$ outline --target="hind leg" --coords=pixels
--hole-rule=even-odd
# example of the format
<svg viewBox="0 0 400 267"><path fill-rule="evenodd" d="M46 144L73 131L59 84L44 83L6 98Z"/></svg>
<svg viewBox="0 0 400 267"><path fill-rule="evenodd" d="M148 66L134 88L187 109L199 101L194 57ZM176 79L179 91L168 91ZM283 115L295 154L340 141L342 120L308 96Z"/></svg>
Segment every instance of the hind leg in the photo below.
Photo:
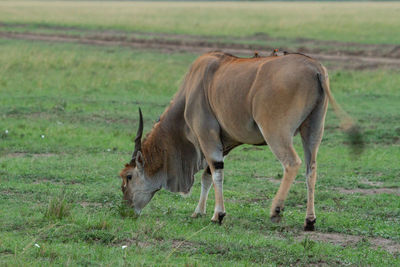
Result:
<svg viewBox="0 0 400 267"><path fill-rule="evenodd" d="M314 149L309 147L308 143L303 141L304 150L306 165L306 172L307 194L307 208L305 222L304 226L304 230L309 231L313 231L315 227L314 225L316 221L315 211L314 206L314 197L315 187L317 176L317 167L316 156L318 148L318 144Z"/></svg>
<svg viewBox="0 0 400 267"><path fill-rule="evenodd" d="M284 172L283 178L278 191L273 200L270 211L270 215L271 221L275 222L279 222L281 218L284 207L284 202L287 197L290 188L297 174L299 168L301 164L301 161L294 148L292 141L293 135L290 130L285 130L277 131L276 129L272 129L269 131L259 126L265 139L269 146L272 151L281 163L283 168Z"/></svg>
<svg viewBox="0 0 400 267"><path fill-rule="evenodd" d="M321 103L310 115L305 122L301 125L300 129L300 133L302 138L306 168L307 194L307 209L304 227L304 231L314 231L315 227L316 218L314 204L314 199L315 187L317 176L317 153L322 139L324 127L324 122L326 111L327 106Z"/></svg>
<svg viewBox="0 0 400 267"><path fill-rule="evenodd" d="M271 148L283 166L284 172L283 178L277 193L274 198L271 206L270 213L270 217L273 222L279 222L281 218L284 207L284 202L286 199L290 188L298 172L298 170L301 164L301 161L293 147L293 145L285 142L281 142L279 143L275 143ZM270 145L269 141L267 141Z"/></svg>

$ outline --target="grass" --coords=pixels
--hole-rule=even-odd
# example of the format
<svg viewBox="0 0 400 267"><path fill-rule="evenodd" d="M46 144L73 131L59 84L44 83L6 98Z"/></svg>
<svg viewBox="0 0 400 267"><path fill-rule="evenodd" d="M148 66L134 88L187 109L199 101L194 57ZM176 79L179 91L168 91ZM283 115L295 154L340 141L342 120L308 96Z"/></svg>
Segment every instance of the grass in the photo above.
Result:
<svg viewBox="0 0 400 267"><path fill-rule="evenodd" d="M168 104L188 67L197 55L181 53L166 54L115 47L101 47L72 44L49 44L37 42L0 40L0 265L30 265L37 266L60 265L191 265L251 266L302 265L400 265L399 255L370 245L374 238L383 238L400 243L400 217L399 196L392 194L378 194L372 195L339 193L338 188L354 189L366 187L365 181L380 182L383 187L399 188L400 166L398 113L400 74L396 71L348 71L338 70L330 73L333 92L339 103L357 119L364 130L367 144L365 153L357 160L351 160L344 135L338 131L338 121L330 111L327 118L325 135L319 154L319 176L316 192L317 231L325 233L349 234L364 237L359 243L342 246L315 240L302 234L302 224L305 216L306 188L301 172L288 195L283 223L277 225L270 223L268 216L269 206L278 186L276 182L281 176L281 167L268 148L244 146L233 151L226 159L225 193L227 216L223 226L210 224L214 199L211 191L207 217L196 219L189 218L196 205L200 191L200 182L197 176L192 195L186 198L161 190L138 218L121 203L120 180L117 175L119 171L128 160L133 148L132 140L137 126L137 109L140 105L144 113L146 133ZM301 155L301 142L296 136L296 147Z"/></svg>
<svg viewBox="0 0 400 267"><path fill-rule="evenodd" d="M400 4L395 2L368 3L364 2L300 2L244 3L236 2L232 3L222 2L146 2L67 1L0 1L0 23L15 24L33 29L37 26L64 26L97 29L107 29L127 31L188 34L194 35L229 36L243 37L255 35L261 33L274 37L294 39L295 38L308 38L320 40L330 40L371 44L398 44L400 40L398 15L400 8Z"/></svg>
<svg viewBox="0 0 400 267"><path fill-rule="evenodd" d="M53 219L61 219L70 215L71 208L71 204L67 202L65 198L65 194L63 191L61 194L50 199L48 206L48 208L45 214L46 217Z"/></svg>

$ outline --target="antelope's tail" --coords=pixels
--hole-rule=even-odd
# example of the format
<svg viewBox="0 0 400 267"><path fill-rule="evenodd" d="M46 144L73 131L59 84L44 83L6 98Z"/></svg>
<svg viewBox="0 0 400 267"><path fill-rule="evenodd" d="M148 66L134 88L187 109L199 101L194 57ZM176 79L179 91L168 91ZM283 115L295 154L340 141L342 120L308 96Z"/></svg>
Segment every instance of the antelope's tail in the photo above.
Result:
<svg viewBox="0 0 400 267"><path fill-rule="evenodd" d="M340 120L340 126L341 130L347 134L347 138L353 154L359 156L363 152L364 148L364 142L362 132L360 128L348 114L348 113L344 111L334 98L330 90L329 81L329 77L328 77L326 68L322 66L325 73L318 73L318 77L321 87L326 94L331 105L335 113Z"/></svg>

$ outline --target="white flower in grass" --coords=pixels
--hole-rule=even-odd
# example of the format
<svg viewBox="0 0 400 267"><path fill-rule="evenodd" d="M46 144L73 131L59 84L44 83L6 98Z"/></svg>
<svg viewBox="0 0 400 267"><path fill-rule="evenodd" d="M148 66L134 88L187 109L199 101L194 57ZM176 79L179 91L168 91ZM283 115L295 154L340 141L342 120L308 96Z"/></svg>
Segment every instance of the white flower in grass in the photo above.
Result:
<svg viewBox="0 0 400 267"><path fill-rule="evenodd" d="M127 245L123 245L122 248L122 249L126 249L127 247Z"/></svg>
<svg viewBox="0 0 400 267"><path fill-rule="evenodd" d="M10 133L9 132L6 128L5 133L6 134Z"/></svg>
<svg viewBox="0 0 400 267"><path fill-rule="evenodd" d="M41 135L41 138L44 139L45 137L45 135Z"/></svg>
<svg viewBox="0 0 400 267"><path fill-rule="evenodd" d="M40 245L36 243L33 245L38 248L40 248Z"/></svg>
<svg viewBox="0 0 400 267"><path fill-rule="evenodd" d="M110 152L111 150L112 149L107 149L107 152Z"/></svg>

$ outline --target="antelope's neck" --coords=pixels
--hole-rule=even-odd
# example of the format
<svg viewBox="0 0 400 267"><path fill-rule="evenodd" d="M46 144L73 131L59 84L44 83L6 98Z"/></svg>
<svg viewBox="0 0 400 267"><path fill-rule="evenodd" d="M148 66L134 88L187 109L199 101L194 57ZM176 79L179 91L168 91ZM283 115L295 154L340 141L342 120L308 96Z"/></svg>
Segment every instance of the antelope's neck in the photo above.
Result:
<svg viewBox="0 0 400 267"><path fill-rule="evenodd" d="M154 175L164 167L165 162L165 158L167 149L166 150L165 145L163 142L166 138L165 134L162 129L160 121L154 126L152 130L148 135L143 142L142 147L142 153L144 157L145 162L144 166L145 172L150 177Z"/></svg>

